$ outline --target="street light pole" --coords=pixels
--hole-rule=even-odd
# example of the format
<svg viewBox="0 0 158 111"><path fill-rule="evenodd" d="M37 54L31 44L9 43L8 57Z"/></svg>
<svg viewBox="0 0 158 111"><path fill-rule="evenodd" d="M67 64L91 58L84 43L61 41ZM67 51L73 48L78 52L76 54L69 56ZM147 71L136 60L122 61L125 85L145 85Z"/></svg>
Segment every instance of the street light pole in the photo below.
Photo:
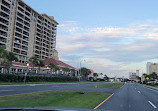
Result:
<svg viewBox="0 0 158 111"><path fill-rule="evenodd" d="M27 63L27 71L25 72L24 83L25 85L26 81L26 77L29 71L29 63Z"/></svg>
<svg viewBox="0 0 158 111"><path fill-rule="evenodd" d="M80 63L79 74L79 80L80 82L81 70L81 63L86 60L81 60Z"/></svg>

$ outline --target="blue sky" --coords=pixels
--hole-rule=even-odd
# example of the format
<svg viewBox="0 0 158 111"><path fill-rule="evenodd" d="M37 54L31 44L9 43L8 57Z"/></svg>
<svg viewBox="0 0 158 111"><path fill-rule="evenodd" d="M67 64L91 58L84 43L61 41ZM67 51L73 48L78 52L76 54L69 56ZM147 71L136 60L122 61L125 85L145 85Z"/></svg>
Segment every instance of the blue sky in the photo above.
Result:
<svg viewBox="0 0 158 111"><path fill-rule="evenodd" d="M140 72L146 72L145 66L147 61L157 62L158 52L156 51L158 48L158 13L157 15L158 7L158 0L22 0L27 4L40 13L45 13L50 16L54 16L56 21L61 25L58 26L57 39L57 47L59 54L60 59L76 67L78 62L84 59L87 61L83 63L83 66L94 69L95 72L101 72L105 73L109 76L115 76L124 77L122 76L128 77L128 72L137 70L135 69L140 69Z"/></svg>

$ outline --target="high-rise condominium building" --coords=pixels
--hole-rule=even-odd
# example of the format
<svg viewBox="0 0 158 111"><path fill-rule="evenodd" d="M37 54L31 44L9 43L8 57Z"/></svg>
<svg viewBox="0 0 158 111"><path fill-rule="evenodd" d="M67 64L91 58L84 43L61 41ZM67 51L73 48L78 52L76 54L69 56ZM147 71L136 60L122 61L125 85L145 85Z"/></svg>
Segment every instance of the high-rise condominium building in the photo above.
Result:
<svg viewBox="0 0 158 111"><path fill-rule="evenodd" d="M158 74L158 63L147 62L146 68L147 72L147 74L152 74L154 72Z"/></svg>
<svg viewBox="0 0 158 111"><path fill-rule="evenodd" d="M11 51L17 54L19 59L19 62L24 63L30 58L30 57L35 56L41 59L45 59L50 58L53 56L53 50L55 49L56 45L56 32L58 23L55 21L53 16L48 16L45 14L40 14L34 10L26 4L21 0L0 0L0 47L4 47L7 51Z"/></svg>

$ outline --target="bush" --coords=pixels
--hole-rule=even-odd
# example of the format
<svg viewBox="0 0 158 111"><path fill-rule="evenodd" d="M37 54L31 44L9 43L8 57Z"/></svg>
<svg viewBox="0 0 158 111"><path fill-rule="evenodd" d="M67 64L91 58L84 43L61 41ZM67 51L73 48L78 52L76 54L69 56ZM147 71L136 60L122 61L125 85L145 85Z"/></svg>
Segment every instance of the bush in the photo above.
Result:
<svg viewBox="0 0 158 111"><path fill-rule="evenodd" d="M26 81L27 82L61 82L74 81L78 81L78 78L72 77L54 77L40 76L29 76L31 75L27 76ZM24 80L24 75L20 75L10 74L0 74L0 81L3 82L23 82Z"/></svg>

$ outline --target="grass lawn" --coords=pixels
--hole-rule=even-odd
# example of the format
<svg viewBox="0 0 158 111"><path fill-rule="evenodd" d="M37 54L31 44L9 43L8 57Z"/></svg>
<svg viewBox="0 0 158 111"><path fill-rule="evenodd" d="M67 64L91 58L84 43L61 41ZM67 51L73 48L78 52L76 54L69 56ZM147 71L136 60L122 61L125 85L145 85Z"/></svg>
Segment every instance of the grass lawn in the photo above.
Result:
<svg viewBox="0 0 158 111"><path fill-rule="evenodd" d="M158 87L158 85L154 85L153 87Z"/></svg>
<svg viewBox="0 0 158 111"><path fill-rule="evenodd" d="M110 96L110 94L104 93L89 92L85 92L85 94L80 94L74 91L48 91L46 92L32 93L9 96L0 97L0 108L9 108L26 107L40 107L44 106L53 107L65 107L82 108L86 108L91 109L93 108L100 103L109 96Z"/></svg>
<svg viewBox="0 0 158 111"><path fill-rule="evenodd" d="M105 84L94 86L89 86L92 87L105 88L120 88L125 84L123 83L111 83L109 84Z"/></svg>
<svg viewBox="0 0 158 111"><path fill-rule="evenodd" d="M72 82L26 82L25 84L47 84L60 83L89 83L91 81L83 81L77 82L79 81L76 81ZM0 82L0 85L24 85L24 83L25 82Z"/></svg>

